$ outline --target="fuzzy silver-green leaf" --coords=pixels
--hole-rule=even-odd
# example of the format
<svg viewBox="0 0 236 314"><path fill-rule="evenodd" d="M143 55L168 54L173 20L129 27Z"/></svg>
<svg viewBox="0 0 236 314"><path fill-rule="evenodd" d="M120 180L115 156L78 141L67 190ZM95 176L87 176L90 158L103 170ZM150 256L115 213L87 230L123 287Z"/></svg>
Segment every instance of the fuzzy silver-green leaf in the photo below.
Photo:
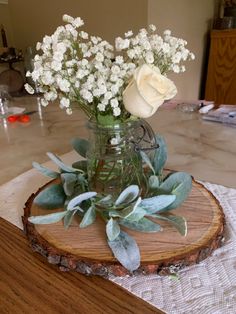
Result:
<svg viewBox="0 0 236 314"><path fill-rule="evenodd" d="M74 216L78 211L78 209L73 210L75 211L67 211L67 213L65 217L64 218L64 225L65 229L68 229L72 222Z"/></svg>
<svg viewBox="0 0 236 314"><path fill-rule="evenodd" d="M140 252L137 244L133 238L123 231L121 231L118 237L113 241L108 241L108 244L112 251L115 257L125 268L131 272L132 272L137 269L140 265Z"/></svg>
<svg viewBox="0 0 236 314"><path fill-rule="evenodd" d="M149 188L153 190L153 189L157 189L159 186L159 181L158 176L154 175L153 175L149 177L148 182Z"/></svg>
<svg viewBox="0 0 236 314"><path fill-rule="evenodd" d="M117 199L115 203L116 206L120 206L119 205L131 203L133 201L138 197L139 193L139 187L136 185L131 185L121 192L121 193Z"/></svg>
<svg viewBox="0 0 236 314"><path fill-rule="evenodd" d="M64 191L67 196L72 196L74 192L75 188L75 185L77 181L77 175L73 173L62 173L61 176Z"/></svg>
<svg viewBox="0 0 236 314"><path fill-rule="evenodd" d="M144 208L146 210L147 214L151 214L162 211L175 201L176 197L175 195L159 195L149 198L143 199L139 206Z"/></svg>
<svg viewBox="0 0 236 314"><path fill-rule="evenodd" d="M91 206L85 213L82 220L80 224L80 228L84 228L90 225L95 221L96 217L96 211L94 207L95 206Z"/></svg>
<svg viewBox="0 0 236 314"><path fill-rule="evenodd" d="M86 158L86 155L89 148L89 142L87 141L89 140L76 138L72 140L71 143L75 151L83 157Z"/></svg>
<svg viewBox="0 0 236 314"><path fill-rule="evenodd" d="M67 165L63 163L61 159L56 155L52 153L48 152L47 154L50 159L62 170L66 172L78 172L79 170Z"/></svg>
<svg viewBox="0 0 236 314"><path fill-rule="evenodd" d="M142 232L152 233L162 231L162 227L158 224L144 217L138 221L131 221L126 219L122 219L120 220L120 224L127 228L137 231Z"/></svg>
<svg viewBox="0 0 236 314"><path fill-rule="evenodd" d="M183 172L177 172L168 176L165 180L160 186L160 189L168 193L170 193L176 196L176 198L174 202L164 210L170 210L178 207L183 203L190 193L192 188L192 180L191 176L187 173Z"/></svg>
<svg viewBox="0 0 236 314"><path fill-rule="evenodd" d="M39 171L44 175L51 178L57 178L61 175L60 174L59 172L56 172L43 166L36 162L33 162L32 164L35 169Z"/></svg>
<svg viewBox="0 0 236 314"><path fill-rule="evenodd" d="M145 152L141 150L140 149L140 154L142 158L142 159L146 164L152 171L155 176L155 171L153 166L149 158Z"/></svg>
<svg viewBox="0 0 236 314"><path fill-rule="evenodd" d="M55 223L61 220L67 213L68 212L64 211L62 212L52 213L47 215L37 216L32 216L28 218L28 221L34 224L48 224Z"/></svg>
<svg viewBox="0 0 236 314"><path fill-rule="evenodd" d="M43 190L35 197L34 202L35 203L40 206L46 209L54 209L63 207L65 202L66 196L64 192L63 188L61 184L53 184Z"/></svg>
<svg viewBox="0 0 236 314"><path fill-rule="evenodd" d="M95 192L87 192L83 193L77 196L70 200L67 206L67 210L72 210L78 205L80 205L83 201L87 200L96 196L98 194Z"/></svg>
<svg viewBox="0 0 236 314"><path fill-rule="evenodd" d="M186 236L187 234L187 222L185 218L181 216L169 215L156 215L156 214L152 216L160 220L166 221L172 224L172 226L174 226L182 236Z"/></svg>
<svg viewBox="0 0 236 314"><path fill-rule="evenodd" d="M156 142L158 143L159 147L155 152L153 163L155 171L155 173L159 175L161 174L167 159L167 148L166 143L164 137L160 136L161 135L156 135Z"/></svg>
<svg viewBox="0 0 236 314"><path fill-rule="evenodd" d="M87 171L87 160L81 160L74 162L72 165L72 167L83 171L86 173Z"/></svg>
<svg viewBox="0 0 236 314"><path fill-rule="evenodd" d="M106 225L106 233L109 240L109 241L113 241L119 236L120 232L120 227L117 221L112 218L110 218Z"/></svg>

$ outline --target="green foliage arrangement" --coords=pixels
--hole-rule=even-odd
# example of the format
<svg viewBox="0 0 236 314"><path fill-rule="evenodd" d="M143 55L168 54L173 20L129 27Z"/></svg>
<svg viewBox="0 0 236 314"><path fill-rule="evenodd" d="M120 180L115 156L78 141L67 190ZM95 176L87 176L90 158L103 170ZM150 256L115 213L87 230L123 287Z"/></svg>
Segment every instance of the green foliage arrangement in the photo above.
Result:
<svg viewBox="0 0 236 314"><path fill-rule="evenodd" d="M111 195L104 195L93 191L89 191L87 175L87 164L86 160L81 160L69 166L64 164L60 158L52 153L48 153L48 157L59 167L59 172L52 171L35 162L32 165L43 174L53 179L60 178L60 183L52 184L37 195L35 199L35 203L44 208L51 209L63 208L62 211L41 216L32 216L27 220L34 224L48 224L55 223L63 219L65 229L69 228L75 214L81 218L79 228L84 228L89 226L95 222L98 215L102 218L105 224L108 245L116 258L128 271L132 272L140 266L140 254L138 246L134 239L126 232L121 229L123 227L140 232L154 233L162 231L162 228L158 221L166 221L176 228L182 236L186 236L187 232L187 224L185 218L172 214L172 210L180 206L188 196L192 187L192 179L190 175L184 172L176 172L165 175L163 170L167 159L167 151L165 142L162 136L156 135L156 141L159 145L155 152L152 161L145 152L140 152L145 165L149 170L145 172L148 188L145 198L142 199L140 195L140 188L136 185L131 185L124 189L116 199ZM74 139L72 142L73 147L82 157L86 157L86 153L90 143L84 139Z"/></svg>

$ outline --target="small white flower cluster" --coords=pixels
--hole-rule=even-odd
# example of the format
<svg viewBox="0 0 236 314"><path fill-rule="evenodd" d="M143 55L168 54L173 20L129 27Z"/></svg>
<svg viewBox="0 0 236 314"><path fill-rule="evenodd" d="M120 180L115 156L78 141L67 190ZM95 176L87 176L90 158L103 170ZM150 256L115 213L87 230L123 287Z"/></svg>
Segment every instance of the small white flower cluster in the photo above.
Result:
<svg viewBox="0 0 236 314"><path fill-rule="evenodd" d="M171 36L170 31L166 31L163 38L154 33L156 29L154 25L150 25L149 30L141 29L137 36L133 37L132 31L125 33L125 39L117 38L115 45L116 49L106 41L101 39L100 37L90 36L86 32L77 30L84 24L82 19L78 17L74 18L68 15L64 15L63 19L67 24L64 26L59 26L51 36L45 36L42 43L37 43L36 49L42 51L42 54L37 54L34 59L34 70L31 72L27 72L27 76L31 77L36 83L40 92L44 93L44 97L40 100L43 106L47 106L49 102L53 101L59 98L61 108L65 108L68 114L72 113L71 106L73 102L77 102L82 110L90 117L95 117L99 114L111 115L121 118L127 116L127 112L123 106L122 98L123 92L130 80L136 68L142 64L147 63L159 67L162 74L168 71L180 72L184 71L184 66L179 66L180 62L195 57L185 48L186 42ZM32 88L26 83L26 89L29 93L33 92ZM117 54L120 50L122 55Z"/></svg>
<svg viewBox="0 0 236 314"><path fill-rule="evenodd" d="M134 37L132 37L133 34L131 30L125 34L125 38L118 37L115 42L117 51L121 51L125 52L128 57L128 61L140 65L144 63L154 65L159 68L159 69L162 74L166 74L167 72L172 71L176 73L184 72L186 67L180 63L187 60L194 60L195 58L194 54L184 47L188 44L185 40L171 36L171 30L165 30L162 37L155 33L156 31L156 25L149 25L149 30L141 29L138 34Z"/></svg>

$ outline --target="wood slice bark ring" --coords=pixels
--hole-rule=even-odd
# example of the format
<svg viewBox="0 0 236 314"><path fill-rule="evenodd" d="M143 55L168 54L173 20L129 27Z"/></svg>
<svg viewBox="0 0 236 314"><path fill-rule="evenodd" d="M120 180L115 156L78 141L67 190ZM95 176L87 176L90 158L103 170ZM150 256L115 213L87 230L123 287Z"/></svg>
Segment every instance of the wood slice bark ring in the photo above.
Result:
<svg viewBox="0 0 236 314"><path fill-rule="evenodd" d="M222 245L225 220L223 211L219 203L213 195L201 184L193 180L193 188L189 197L182 205L174 211L175 214L183 216L187 219L188 229L188 233L186 237L181 236L172 226L165 222L157 221L163 226L163 231L156 233L146 233L136 232L129 229L126 230L136 241L139 247L141 255L141 265L133 274L143 273L142 274L158 273L163 275L178 271L186 266L198 263L210 255L217 248ZM28 217L32 216L48 214L49 210L42 209L32 202L37 194L54 181L51 181L40 189L30 197L25 205L23 220L24 229L33 250L46 257L49 263L58 265L60 270L64 271L73 270L88 275L99 275L105 277L111 274L117 276L121 276L129 274L127 270L115 259L107 244L104 221L97 219L95 223L86 228L82 229L78 226L79 222L76 217L69 228L65 231L62 221L54 224L46 225L34 225L28 221Z"/></svg>

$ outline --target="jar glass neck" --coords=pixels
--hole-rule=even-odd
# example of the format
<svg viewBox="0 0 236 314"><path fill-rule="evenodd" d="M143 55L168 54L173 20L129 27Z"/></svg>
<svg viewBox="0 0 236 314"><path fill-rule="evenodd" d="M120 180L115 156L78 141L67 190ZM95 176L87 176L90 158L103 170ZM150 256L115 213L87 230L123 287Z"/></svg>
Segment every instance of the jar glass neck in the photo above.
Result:
<svg viewBox="0 0 236 314"><path fill-rule="evenodd" d="M90 120L87 124L88 128L92 130L99 131L103 131L108 132L109 130L114 131L120 131L132 129L138 128L140 125L140 119L136 119L138 120L131 120L127 122L120 122L104 125L106 124L102 124L96 123L98 122L94 120Z"/></svg>

